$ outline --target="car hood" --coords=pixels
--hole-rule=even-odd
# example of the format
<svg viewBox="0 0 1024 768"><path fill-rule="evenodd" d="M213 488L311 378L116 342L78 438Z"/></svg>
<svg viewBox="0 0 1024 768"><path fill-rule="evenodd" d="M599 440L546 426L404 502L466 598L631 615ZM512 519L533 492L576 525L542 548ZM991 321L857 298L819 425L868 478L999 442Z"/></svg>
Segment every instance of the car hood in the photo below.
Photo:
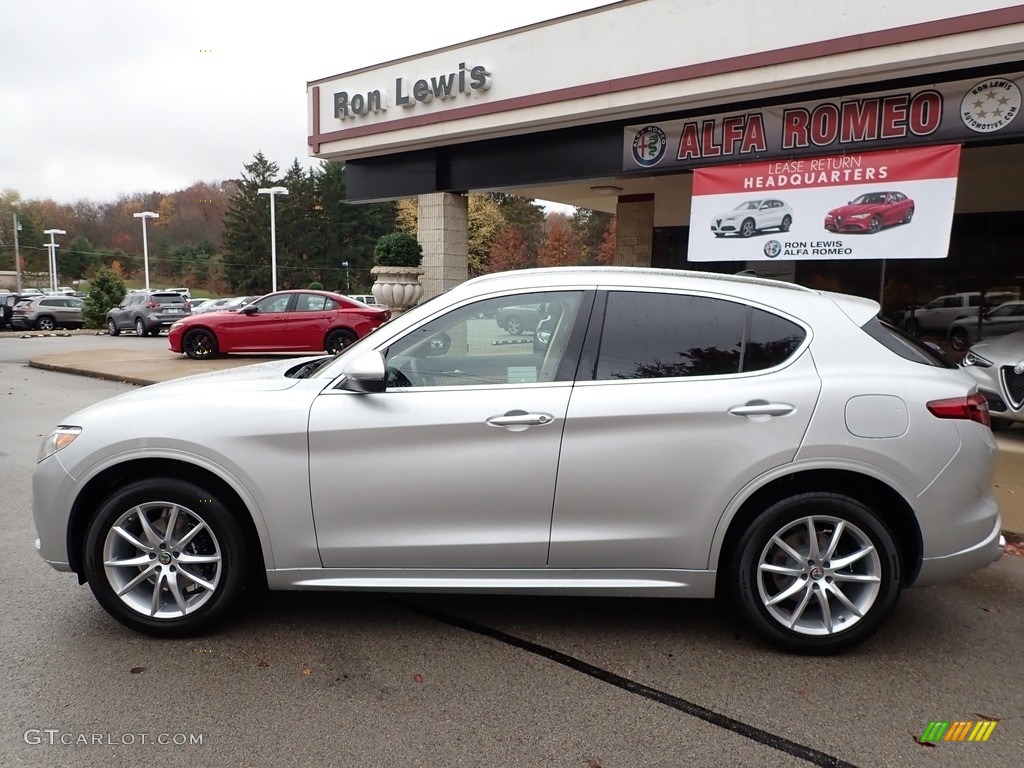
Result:
<svg viewBox="0 0 1024 768"><path fill-rule="evenodd" d="M992 361L1002 364L1015 364L1020 361L1024 360L1024 331L1017 332L994 338L992 340L979 343L972 346L972 351Z"/></svg>
<svg viewBox="0 0 1024 768"><path fill-rule="evenodd" d="M757 214L757 210L739 210L733 209L728 211L716 214L713 218L719 219L736 218L745 215Z"/></svg>
<svg viewBox="0 0 1024 768"><path fill-rule="evenodd" d="M832 209L829 213L829 215L846 217L859 214L872 214L881 211L881 205L871 204L862 204L852 205L848 204Z"/></svg>

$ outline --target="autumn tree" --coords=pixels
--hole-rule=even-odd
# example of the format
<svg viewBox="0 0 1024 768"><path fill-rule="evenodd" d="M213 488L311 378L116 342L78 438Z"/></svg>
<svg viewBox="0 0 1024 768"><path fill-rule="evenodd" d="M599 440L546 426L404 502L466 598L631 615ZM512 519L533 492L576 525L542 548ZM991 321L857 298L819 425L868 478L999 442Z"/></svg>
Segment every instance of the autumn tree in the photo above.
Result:
<svg viewBox="0 0 1024 768"><path fill-rule="evenodd" d="M615 261L616 243L617 217L612 216L606 230L603 235L594 257L596 263L602 265L613 265Z"/></svg>
<svg viewBox="0 0 1024 768"><path fill-rule="evenodd" d="M531 199L503 193L490 193L489 196L498 204L507 226L516 230L522 234L525 242L528 261L528 267L536 264L540 247L545 238L545 214L542 206Z"/></svg>
<svg viewBox="0 0 1024 768"><path fill-rule="evenodd" d="M492 272L529 268L530 264L529 246L527 240L520 230L510 227L506 227L492 240L488 264L488 270Z"/></svg>
<svg viewBox="0 0 1024 768"><path fill-rule="evenodd" d="M490 271L488 265L492 243L498 235L507 225L500 207L493 197L486 195L470 195L468 202L468 220L467 224L468 246L468 273L471 278Z"/></svg>
<svg viewBox="0 0 1024 768"><path fill-rule="evenodd" d="M396 220L395 225L398 230L406 232L414 236L417 236L418 218L418 198L406 198L397 201L395 206Z"/></svg>
<svg viewBox="0 0 1024 768"><path fill-rule="evenodd" d="M575 242L571 231L565 221L564 217L554 217L549 228L548 235L538 254L537 265L542 267L577 265L581 261L579 249Z"/></svg>

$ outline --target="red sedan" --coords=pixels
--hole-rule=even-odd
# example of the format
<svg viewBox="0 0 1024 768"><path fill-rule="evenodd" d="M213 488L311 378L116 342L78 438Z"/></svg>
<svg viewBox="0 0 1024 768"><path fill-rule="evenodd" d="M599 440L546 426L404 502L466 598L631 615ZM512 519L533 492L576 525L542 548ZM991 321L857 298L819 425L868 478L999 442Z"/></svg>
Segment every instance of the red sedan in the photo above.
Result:
<svg viewBox="0 0 1024 768"><path fill-rule="evenodd" d="M915 202L900 191L886 191L863 194L848 203L832 210L827 213L824 222L824 229L835 232L850 232L875 233L886 227L898 224L910 224L915 211Z"/></svg>
<svg viewBox="0 0 1024 768"><path fill-rule="evenodd" d="M312 290L289 290L268 294L238 310L193 315L173 324L168 333L171 350L194 359L201 359L232 352L317 352L325 350L332 355L372 331L390 318L390 309L378 307L370 307L339 294Z"/></svg>

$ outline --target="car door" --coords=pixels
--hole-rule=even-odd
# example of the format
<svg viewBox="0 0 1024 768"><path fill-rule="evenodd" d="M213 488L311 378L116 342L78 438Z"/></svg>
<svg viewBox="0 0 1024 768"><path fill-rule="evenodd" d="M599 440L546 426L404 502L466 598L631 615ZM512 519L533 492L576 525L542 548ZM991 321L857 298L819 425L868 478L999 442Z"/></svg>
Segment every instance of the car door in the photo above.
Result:
<svg viewBox="0 0 1024 768"><path fill-rule="evenodd" d="M230 322L218 327L226 330L217 338L222 351L276 351L289 349L287 334L288 310L293 301L295 294L289 293L279 293L268 295L253 303L248 311L238 310Z"/></svg>
<svg viewBox="0 0 1024 768"><path fill-rule="evenodd" d="M397 568L544 568L547 558L559 449L579 346L589 309L590 294L575 290L503 296L460 305L409 331L385 349L389 376L388 390L378 394L357 394L330 387L313 403L309 426L310 480L318 543L324 567ZM564 310L548 344L536 351L532 343L508 343L509 337L493 321L502 305L544 304L557 301Z"/></svg>
<svg viewBox="0 0 1024 768"><path fill-rule="evenodd" d="M304 292L298 294L294 305L287 318L287 341L290 349L315 351L323 350L326 336L339 306L337 301L325 295Z"/></svg>
<svg viewBox="0 0 1024 768"><path fill-rule="evenodd" d="M601 337L587 336L579 377L568 408L560 458L549 564L552 568L639 568L706 569L714 532L732 497L755 477L794 458L821 390L819 378L806 347L806 329L796 322L763 308L708 296L624 290L609 292Z"/></svg>
<svg viewBox="0 0 1024 768"><path fill-rule="evenodd" d="M116 327L120 330L134 330L134 318L133 320L134 309L146 299L146 296L140 293L133 293L126 296L117 307L111 309L109 315L114 321Z"/></svg>

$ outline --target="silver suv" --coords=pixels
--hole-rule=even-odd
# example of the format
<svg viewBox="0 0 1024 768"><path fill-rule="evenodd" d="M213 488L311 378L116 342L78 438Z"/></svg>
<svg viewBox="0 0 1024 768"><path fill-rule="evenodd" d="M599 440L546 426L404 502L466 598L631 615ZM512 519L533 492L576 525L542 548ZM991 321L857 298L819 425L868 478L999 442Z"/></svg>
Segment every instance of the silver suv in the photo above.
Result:
<svg viewBox="0 0 1024 768"><path fill-rule="evenodd" d="M107 332L115 337L123 330L134 330L138 336L157 335L162 330L166 330L176 321L191 314L188 303L182 294L171 291L133 291L128 293L118 306L108 311L106 321Z"/></svg>
<svg viewBox="0 0 1024 768"><path fill-rule="evenodd" d="M13 306L10 321L12 328L29 329L48 331L60 328L84 328L83 310L84 302L79 298L52 295L43 297L23 298Z"/></svg>

